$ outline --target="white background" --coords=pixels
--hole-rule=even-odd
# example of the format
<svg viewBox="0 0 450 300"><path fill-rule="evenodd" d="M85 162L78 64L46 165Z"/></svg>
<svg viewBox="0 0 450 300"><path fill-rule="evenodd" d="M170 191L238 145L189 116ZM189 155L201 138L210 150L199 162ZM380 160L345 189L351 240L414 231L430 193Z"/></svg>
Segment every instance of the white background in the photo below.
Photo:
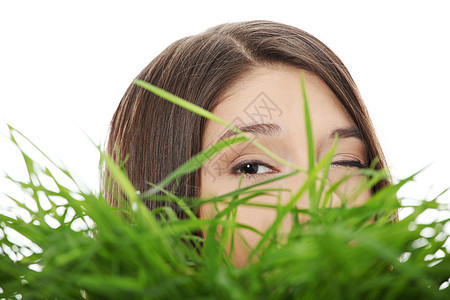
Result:
<svg viewBox="0 0 450 300"><path fill-rule="evenodd" d="M187 35L196 34L212 26L225 22L259 19L267 19L292 25L307 31L326 43L344 62L352 74L369 109L394 177L400 179L430 165L417 179L415 183L407 185L400 195L411 199L431 198L450 185L450 94L450 6L444 1L222 1L60 1L0 1L0 133L7 135L7 123L20 130L50 156L63 163L90 189L98 190L97 151L89 139L100 145L104 144L110 120L124 92L135 76L160 52L172 42ZM1 135L0 140L0 170L19 178L24 176L24 165L10 143ZM12 187L1 180L0 192L8 192ZM447 193L441 200L450 203L450 198Z"/></svg>

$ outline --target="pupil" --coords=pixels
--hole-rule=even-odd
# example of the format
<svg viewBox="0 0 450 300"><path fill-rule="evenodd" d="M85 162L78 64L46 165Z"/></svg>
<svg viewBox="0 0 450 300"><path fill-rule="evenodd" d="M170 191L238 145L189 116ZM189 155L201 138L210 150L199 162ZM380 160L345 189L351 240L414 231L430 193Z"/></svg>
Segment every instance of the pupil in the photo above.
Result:
<svg viewBox="0 0 450 300"><path fill-rule="evenodd" d="M257 173L258 169L258 165L254 164L246 164L244 167L244 172L242 173L249 174L253 174Z"/></svg>

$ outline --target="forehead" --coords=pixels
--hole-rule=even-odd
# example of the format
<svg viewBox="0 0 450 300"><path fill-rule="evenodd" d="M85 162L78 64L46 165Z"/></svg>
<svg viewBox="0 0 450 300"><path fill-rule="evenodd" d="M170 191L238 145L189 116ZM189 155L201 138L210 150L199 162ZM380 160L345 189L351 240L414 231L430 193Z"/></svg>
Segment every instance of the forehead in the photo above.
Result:
<svg viewBox="0 0 450 300"><path fill-rule="evenodd" d="M314 136L326 135L328 131L338 127L347 127L353 125L345 110L335 95L319 77L313 74L294 67L286 66L280 66L275 68L269 68L263 67L255 69L229 88L212 112L232 125L249 125L259 123L269 123L278 124L282 129L284 135L294 137L304 132L304 105L301 84L301 73L304 72L307 98L312 120ZM214 143L226 129L221 125L208 120L203 140L205 144Z"/></svg>

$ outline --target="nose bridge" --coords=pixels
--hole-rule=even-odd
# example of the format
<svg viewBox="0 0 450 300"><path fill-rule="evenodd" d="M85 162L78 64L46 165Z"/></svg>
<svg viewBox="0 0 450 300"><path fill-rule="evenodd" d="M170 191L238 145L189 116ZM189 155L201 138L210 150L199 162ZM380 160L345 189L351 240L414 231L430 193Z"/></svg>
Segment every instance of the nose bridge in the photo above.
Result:
<svg viewBox="0 0 450 300"><path fill-rule="evenodd" d="M289 190L289 197L283 197L283 204L286 205L290 202L292 197L293 197L302 190L305 183L308 177L305 171L301 171L291 176L290 176L283 180L284 181L282 185L283 188ZM308 194L308 190L307 187L296 202L296 207L301 209L305 209L309 207Z"/></svg>
<svg viewBox="0 0 450 300"><path fill-rule="evenodd" d="M282 183L282 188L290 190L290 195L296 194L302 187L306 181L308 176L307 177L306 171L308 167L308 147L305 127L299 123L295 129L291 128L288 134L290 137L290 148L296 151L289 151L290 153L289 161L300 168L302 170L295 174L284 179ZM308 207L307 190L300 198L297 202L296 206L303 209ZM287 204L290 200L291 197L283 197L283 203ZM304 122L303 120L300 122Z"/></svg>
<svg viewBox="0 0 450 300"><path fill-rule="evenodd" d="M308 177L305 171L301 171L297 173L284 179L283 180L281 185L283 189L286 189L290 191L283 194L281 201L281 205L288 205L299 192L303 191L291 208L296 209L305 210L309 208L308 188L304 187L304 185ZM292 213L288 213L283 219L282 224L283 229L285 232L289 232L293 225L293 217ZM303 223L309 221L309 214L299 213L295 215L299 222Z"/></svg>

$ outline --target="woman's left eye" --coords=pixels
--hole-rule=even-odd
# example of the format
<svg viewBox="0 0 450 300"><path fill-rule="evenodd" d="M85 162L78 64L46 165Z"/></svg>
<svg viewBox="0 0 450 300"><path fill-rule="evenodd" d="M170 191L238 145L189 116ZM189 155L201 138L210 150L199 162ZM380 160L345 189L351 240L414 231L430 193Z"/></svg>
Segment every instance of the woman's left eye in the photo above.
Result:
<svg viewBox="0 0 450 300"><path fill-rule="evenodd" d="M261 174L274 173L274 168L271 166L263 162L259 161L244 161L232 167L231 172L231 174L237 175L244 174L252 175Z"/></svg>
<svg viewBox="0 0 450 300"><path fill-rule="evenodd" d="M357 160L342 160L340 161L332 162L332 165L339 166L353 167L354 168L364 169L368 168L368 166L364 164Z"/></svg>

